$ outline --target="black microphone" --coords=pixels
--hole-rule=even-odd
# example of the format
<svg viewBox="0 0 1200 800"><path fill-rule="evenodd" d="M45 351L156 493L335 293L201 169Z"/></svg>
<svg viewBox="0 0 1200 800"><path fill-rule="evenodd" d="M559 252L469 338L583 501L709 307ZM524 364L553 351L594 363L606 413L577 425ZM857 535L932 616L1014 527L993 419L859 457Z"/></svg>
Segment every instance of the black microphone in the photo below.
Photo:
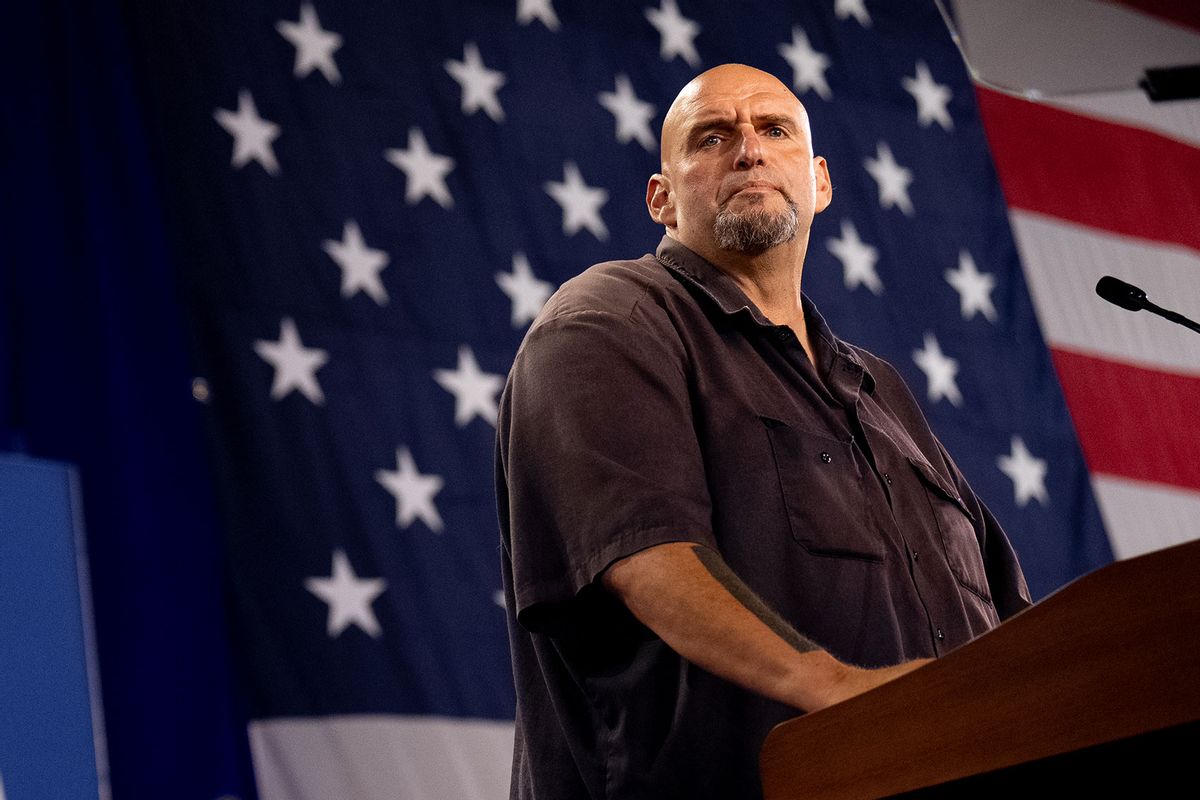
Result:
<svg viewBox="0 0 1200 800"><path fill-rule="evenodd" d="M1144 309L1200 333L1200 325L1178 313L1162 308L1149 301L1144 290L1111 276L1103 276L1096 285L1096 293L1102 298L1118 306L1133 311Z"/></svg>
<svg viewBox="0 0 1200 800"><path fill-rule="evenodd" d="M1140 288L1111 276L1103 276L1096 285L1096 293L1104 299L1123 308L1133 311L1139 311L1147 306L1146 292Z"/></svg>

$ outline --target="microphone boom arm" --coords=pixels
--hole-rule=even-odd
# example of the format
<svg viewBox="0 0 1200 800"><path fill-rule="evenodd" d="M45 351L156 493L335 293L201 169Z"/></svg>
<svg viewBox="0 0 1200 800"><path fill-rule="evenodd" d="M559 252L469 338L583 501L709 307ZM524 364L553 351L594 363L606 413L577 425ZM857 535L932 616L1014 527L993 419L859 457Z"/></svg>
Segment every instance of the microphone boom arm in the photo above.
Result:
<svg viewBox="0 0 1200 800"><path fill-rule="evenodd" d="M1100 297L1117 306L1133 311L1148 310L1168 320L1200 333L1200 324L1176 312L1161 307L1149 301L1144 290L1111 276L1104 276L1097 283L1096 292Z"/></svg>

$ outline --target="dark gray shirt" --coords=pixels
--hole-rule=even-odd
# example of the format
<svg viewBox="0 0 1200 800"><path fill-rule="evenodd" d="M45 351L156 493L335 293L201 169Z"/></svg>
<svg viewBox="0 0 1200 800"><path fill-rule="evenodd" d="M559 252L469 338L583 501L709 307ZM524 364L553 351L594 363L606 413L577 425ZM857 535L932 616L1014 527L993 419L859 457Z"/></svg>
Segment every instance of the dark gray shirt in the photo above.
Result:
<svg viewBox="0 0 1200 800"><path fill-rule="evenodd" d="M807 297L803 300L816 366L787 327L771 324L727 275L678 243L665 237L655 256L598 264L564 285L536 319L517 355L502 397L497 444L497 491L503 543L502 562L518 703L513 798L748 798L760 795L756 756L770 727L798 713L713 676L678 656L599 585L596 578L614 561L657 544L686 540L714 548L751 589L801 633L844 661L870 667L944 654L1029 604L1028 591L1009 541L930 430L917 404L893 366L835 337Z"/></svg>

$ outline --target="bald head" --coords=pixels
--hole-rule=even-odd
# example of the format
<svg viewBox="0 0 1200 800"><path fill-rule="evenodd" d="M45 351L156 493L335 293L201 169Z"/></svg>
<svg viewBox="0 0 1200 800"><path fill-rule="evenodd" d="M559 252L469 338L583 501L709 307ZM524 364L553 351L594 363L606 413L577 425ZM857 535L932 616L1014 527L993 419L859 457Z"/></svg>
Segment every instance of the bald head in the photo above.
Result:
<svg viewBox="0 0 1200 800"><path fill-rule="evenodd" d="M661 142L661 172L648 179L646 202L651 217L666 228L666 233L716 263L725 255L777 252L783 256L802 258L812 217L828 205L832 193L825 159L813 155L808 117L804 107L787 86L766 72L737 63L711 68L688 83L673 102L664 119Z"/></svg>
<svg viewBox="0 0 1200 800"><path fill-rule="evenodd" d="M700 113L719 103L759 95L764 98L772 97L791 107L797 120L803 126L807 139L810 131L808 117L803 105L789 88L777 78L769 73L743 64L724 64L710 69L698 75L683 87L671 105L664 119L660 141L660 157L665 171L675 151L683 127Z"/></svg>

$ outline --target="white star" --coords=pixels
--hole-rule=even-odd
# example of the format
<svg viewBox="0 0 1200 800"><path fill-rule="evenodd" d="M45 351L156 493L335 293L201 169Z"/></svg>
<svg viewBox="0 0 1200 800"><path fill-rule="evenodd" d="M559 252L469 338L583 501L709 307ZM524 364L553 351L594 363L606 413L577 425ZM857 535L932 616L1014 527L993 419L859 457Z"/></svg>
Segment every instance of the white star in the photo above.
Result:
<svg viewBox="0 0 1200 800"><path fill-rule="evenodd" d="M282 399L294 389L299 391L314 404L322 405L325 397L314 373L328 361L328 354L326 350L304 347L293 319L285 316L281 322L279 341L255 340L254 351L275 368L271 397L276 400Z"/></svg>
<svg viewBox="0 0 1200 800"><path fill-rule="evenodd" d="M927 127L935 121L945 130L953 130L953 121L946 106L952 96L949 87L935 82L926 64L919 60L916 64L916 77L903 77L901 81L903 87L915 100L917 104L918 122L921 127Z"/></svg>
<svg viewBox="0 0 1200 800"><path fill-rule="evenodd" d="M913 178L912 171L897 164L887 143L879 142L877 146L877 158L866 158L863 164L878 185L880 206L885 209L896 206L907 216L912 216L914 208L908 194L908 188Z"/></svg>
<svg viewBox="0 0 1200 800"><path fill-rule="evenodd" d="M503 72L488 69L484 64L477 46L474 42L467 42L464 46L464 61L446 60L444 64L445 69L460 85L462 93L461 109L464 114L471 114L481 109L495 122L503 122L506 117L496 93L507 81Z"/></svg>
<svg viewBox="0 0 1200 800"><path fill-rule="evenodd" d="M454 159L431 151L420 128L412 127L409 132L408 149L387 149L384 157L406 175L406 202L412 206L425 197L430 197L445 209L450 209L455 204L446 183L446 176L455 166Z"/></svg>
<svg viewBox="0 0 1200 800"><path fill-rule="evenodd" d="M927 397L930 402L936 402L945 397L955 406L962 406L962 397L955 380L958 369L958 361L943 354L937 341L932 333L926 333L924 337L924 349L913 351L913 358L918 367L924 372L928 382Z"/></svg>
<svg viewBox="0 0 1200 800"><path fill-rule="evenodd" d="M296 48L296 55L293 73L296 78L304 78L314 69L318 69L331 84L340 84L341 77L333 55L342 45L342 38L339 34L322 29L316 12L311 3L306 2L301 5L299 23L281 20L276 23L276 30Z"/></svg>
<svg viewBox="0 0 1200 800"><path fill-rule="evenodd" d="M1014 487L1014 500L1018 506L1024 507L1030 499L1037 499L1042 506L1048 505L1049 499L1045 484L1048 463L1043 459L1033 457L1020 437L1014 435L1011 440L1011 450L1009 455L1000 456L997 461L1000 470L1012 480Z"/></svg>
<svg viewBox="0 0 1200 800"><path fill-rule="evenodd" d="M552 0L517 0L517 9L516 18L518 23L526 27L535 19L540 20L548 30L555 31L559 29L560 23L552 4Z"/></svg>
<svg viewBox="0 0 1200 800"><path fill-rule="evenodd" d="M794 26L792 32L792 42L779 45L777 50L788 62L793 70L793 87L801 93L813 89L822 99L829 100L832 95L825 76L825 70L830 66L830 60L827 56L812 49L805 32L798 26Z"/></svg>
<svg viewBox="0 0 1200 800"><path fill-rule="evenodd" d="M458 362L455 370L440 369L434 370L434 378L443 388L455 396L455 424L462 428L478 415L495 427L498 413L496 394L503 388L504 376L481 371L470 347L463 345L458 348Z"/></svg>
<svg viewBox="0 0 1200 800"><path fill-rule="evenodd" d="M363 291L379 305L388 304L388 296L381 280L380 273L389 263L390 259L386 252L366 246L358 225L355 220L349 220L345 224L342 241L329 239L322 244L323 248L342 270L341 294L345 298L351 297L359 291Z"/></svg>
<svg viewBox="0 0 1200 800"><path fill-rule="evenodd" d="M972 319L977 311L982 313L986 319L994 322L997 315L990 294L995 285L995 278L992 274L979 272L969 252L964 249L960 253L958 270L947 270L944 274L945 279L960 295L960 309L964 319Z"/></svg>
<svg viewBox="0 0 1200 800"><path fill-rule="evenodd" d="M652 151L655 145L655 140L650 124L655 114L655 106L648 102L640 100L635 94L629 78L623 74L618 74L615 81L616 92L601 92L598 97L600 103L615 116L617 125L616 138L619 143L626 143L635 139L648 151Z"/></svg>
<svg viewBox="0 0 1200 800"><path fill-rule="evenodd" d="M701 31L701 26L692 20L682 16L675 0L662 0L659 8L647 8L644 13L649 22L655 27L661 36L660 54L664 61L669 61L676 56L681 56L687 64L694 68L698 68L701 62L693 40Z"/></svg>
<svg viewBox="0 0 1200 800"><path fill-rule="evenodd" d="M602 188L588 186L584 181L575 162L564 162L564 180L560 182L546 182L543 188L560 206L563 213L563 235L573 235L582 228L587 228L598 240L606 240L609 234L600 214L600 209L608 200L608 192Z"/></svg>
<svg viewBox="0 0 1200 800"><path fill-rule="evenodd" d="M518 252L512 256L512 273L495 272L495 281L512 302L512 326L517 329L535 318L555 288L552 284L536 278L524 253Z"/></svg>
<svg viewBox="0 0 1200 800"><path fill-rule="evenodd" d="M883 290L883 285L876 271L875 266L878 259L878 250L874 247L866 244L861 240L853 223L849 220L843 219L841 227L842 239L828 238L826 244L831 253L841 261L844 271L844 282L846 289L851 290L863 284L875 295L880 295Z"/></svg>
<svg viewBox="0 0 1200 800"><path fill-rule="evenodd" d="M433 497L443 488L444 481L439 475L420 473L407 447L399 447L396 451L397 468L393 470L377 469L373 477L394 497L396 505L396 527L407 528L418 518L433 532L440 533L444 526Z"/></svg>
<svg viewBox="0 0 1200 800"><path fill-rule="evenodd" d="M309 577L304 582L305 588L328 605L327 633L330 638L335 638L351 625L356 625L371 637L378 638L381 634L381 628L370 604L388 587L383 578L359 578L354 572L344 551L338 549L333 552L331 577Z"/></svg>
<svg viewBox="0 0 1200 800"><path fill-rule="evenodd" d="M234 147L231 163L233 167L240 168L252 160L258 161L269 174L277 175L280 169L273 150L272 143L281 133L281 126L260 117L252 96L248 90L242 89L239 93L238 109L236 113L225 109L217 108L214 113L214 118L227 133L234 137Z"/></svg>
<svg viewBox="0 0 1200 800"><path fill-rule="evenodd" d="M864 27L870 27L871 23L871 19L865 7L865 0L835 0L834 9L835 14L838 19L843 20L847 19L852 16Z"/></svg>

